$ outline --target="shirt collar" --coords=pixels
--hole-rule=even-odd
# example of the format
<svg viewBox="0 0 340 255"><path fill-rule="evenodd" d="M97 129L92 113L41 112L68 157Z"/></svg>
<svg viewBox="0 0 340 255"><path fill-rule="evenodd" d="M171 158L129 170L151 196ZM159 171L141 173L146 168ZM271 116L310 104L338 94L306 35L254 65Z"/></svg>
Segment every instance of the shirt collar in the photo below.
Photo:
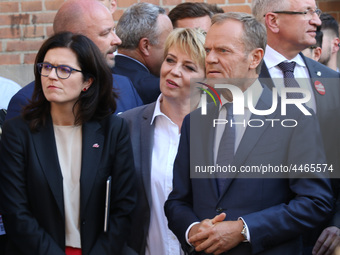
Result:
<svg viewBox="0 0 340 255"><path fill-rule="evenodd" d="M269 69L277 66L279 63L284 62L290 62L295 61L298 66L304 67L306 66L300 54L299 54L292 59L291 60L287 60L285 57L275 50L268 45L266 47L264 59L267 67Z"/></svg>
<svg viewBox="0 0 340 255"><path fill-rule="evenodd" d="M116 53L116 56L123 56L132 60L143 66L146 70L150 73L149 69L142 63L139 61L131 57L120 53Z"/></svg>
<svg viewBox="0 0 340 255"><path fill-rule="evenodd" d="M161 112L160 105L160 104L162 100L162 94L160 94L156 101L154 112L151 120L150 125L153 125L154 122L156 117L159 116L163 116L167 118L168 118L165 114Z"/></svg>

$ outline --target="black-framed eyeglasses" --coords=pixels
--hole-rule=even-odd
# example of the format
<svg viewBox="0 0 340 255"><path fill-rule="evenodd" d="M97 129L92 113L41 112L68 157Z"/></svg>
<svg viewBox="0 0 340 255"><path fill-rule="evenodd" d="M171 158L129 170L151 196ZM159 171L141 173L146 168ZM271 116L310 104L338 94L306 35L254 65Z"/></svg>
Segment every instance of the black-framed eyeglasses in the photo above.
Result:
<svg viewBox="0 0 340 255"><path fill-rule="evenodd" d="M310 18L312 17L315 12L319 18L322 13L323 12L319 9L309 9L303 12L289 11L273 11L272 13L282 14L295 15L304 15L309 17ZM265 18L265 15L264 16Z"/></svg>
<svg viewBox="0 0 340 255"><path fill-rule="evenodd" d="M37 65L39 73L43 76L46 77L48 77L54 67L56 70L57 77L61 79L66 79L70 77L70 76L73 71L82 72L81 70L78 70L69 66L65 65L61 65L55 66L49 63L38 63Z"/></svg>

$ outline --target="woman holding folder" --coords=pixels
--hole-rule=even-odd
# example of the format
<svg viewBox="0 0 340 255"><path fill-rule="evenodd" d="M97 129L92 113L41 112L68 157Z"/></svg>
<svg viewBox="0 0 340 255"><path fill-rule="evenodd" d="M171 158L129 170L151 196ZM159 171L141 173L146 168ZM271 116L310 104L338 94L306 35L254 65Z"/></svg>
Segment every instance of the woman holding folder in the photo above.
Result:
<svg viewBox="0 0 340 255"><path fill-rule="evenodd" d="M87 37L70 33L63 33L52 36L44 43L38 52L35 63L35 88L31 103L23 111L22 116L5 122L0 149L0 208L8 237L7 254L31 254L38 255L77 254L90 255L120 254L126 240L130 225L130 215L135 205L134 170L128 127L122 119L112 114L116 110L115 94L112 90L112 74L98 48ZM104 230L106 198L110 203L106 217L106 233ZM111 177L111 190L107 191L107 181Z"/></svg>

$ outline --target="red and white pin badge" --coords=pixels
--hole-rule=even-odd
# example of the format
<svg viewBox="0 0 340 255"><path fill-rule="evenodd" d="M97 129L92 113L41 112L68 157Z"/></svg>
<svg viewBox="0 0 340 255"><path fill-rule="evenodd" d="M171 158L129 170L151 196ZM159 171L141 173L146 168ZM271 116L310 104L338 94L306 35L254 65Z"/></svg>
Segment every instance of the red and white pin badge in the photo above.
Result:
<svg viewBox="0 0 340 255"><path fill-rule="evenodd" d="M324 85L319 81L315 81L314 84L315 88L320 95L325 95L325 91L326 93Z"/></svg>
<svg viewBox="0 0 340 255"><path fill-rule="evenodd" d="M95 143L95 145L94 143L92 147L95 148L99 148L99 144L97 143Z"/></svg>

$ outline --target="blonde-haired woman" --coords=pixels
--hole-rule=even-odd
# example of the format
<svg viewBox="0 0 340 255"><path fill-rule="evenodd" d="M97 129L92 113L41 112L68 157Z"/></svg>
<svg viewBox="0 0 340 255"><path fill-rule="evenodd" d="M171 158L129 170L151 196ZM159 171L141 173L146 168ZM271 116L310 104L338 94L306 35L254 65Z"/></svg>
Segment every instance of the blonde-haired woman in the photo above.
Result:
<svg viewBox="0 0 340 255"><path fill-rule="evenodd" d="M175 255L181 253L180 245L173 233L168 229L163 207L168 195L172 189L172 169L179 142L181 126L184 118L194 106L198 107L200 91L196 86L191 86L191 79L203 79L205 75L205 51L204 47L205 33L201 30L186 28L179 28L171 32L166 41L164 57L164 61L161 67L160 78L160 87L161 93L156 102L130 110L120 115L127 120L130 129L138 182L139 195L129 242L129 246L133 248L138 254L157 255Z"/></svg>

